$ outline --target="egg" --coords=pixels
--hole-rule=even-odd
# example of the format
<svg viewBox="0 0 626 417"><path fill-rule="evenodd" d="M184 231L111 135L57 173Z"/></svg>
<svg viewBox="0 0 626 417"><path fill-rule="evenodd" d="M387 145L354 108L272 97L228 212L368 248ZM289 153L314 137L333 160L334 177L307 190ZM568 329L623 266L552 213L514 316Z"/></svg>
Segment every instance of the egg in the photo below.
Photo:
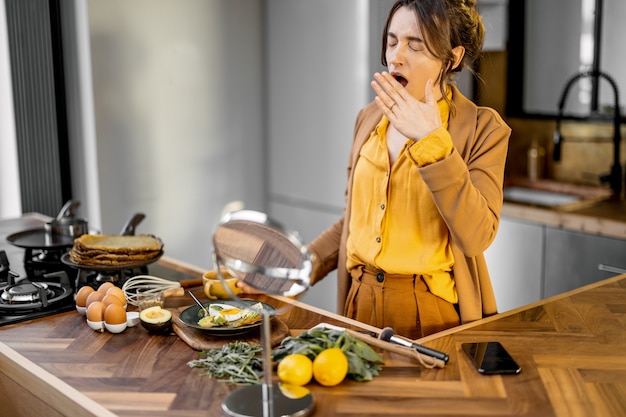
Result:
<svg viewBox="0 0 626 417"><path fill-rule="evenodd" d="M95 291L92 287L87 285L80 288L76 295L75 299L76 305L82 307L86 307L87 298L89 295Z"/></svg>
<svg viewBox="0 0 626 417"><path fill-rule="evenodd" d="M94 322L101 322L104 320L104 316L105 310L107 306L101 301L95 301L90 303L88 307L86 312L87 320Z"/></svg>
<svg viewBox="0 0 626 417"><path fill-rule="evenodd" d="M98 289L98 291L103 293L104 295L110 288L114 287L114 284L110 282L104 282L103 285L102 283Z"/></svg>
<svg viewBox="0 0 626 417"><path fill-rule="evenodd" d="M122 306L118 304L111 304L106 307L104 314L104 319L105 323L113 325L125 323L127 322L126 310Z"/></svg>
<svg viewBox="0 0 626 417"><path fill-rule="evenodd" d="M106 305L116 304L123 307L124 303L116 296L112 294L106 294L102 299L101 301Z"/></svg>
<svg viewBox="0 0 626 417"><path fill-rule="evenodd" d="M106 295L113 295L117 297L122 303L124 306L127 302L125 295L122 289L118 287L114 286L112 287L111 287L106 291Z"/></svg>
<svg viewBox="0 0 626 417"><path fill-rule="evenodd" d="M211 304L209 307L209 314L213 316L218 315L225 319L225 320L229 322L234 321L242 317L243 313L242 309L225 304Z"/></svg>
<svg viewBox="0 0 626 417"><path fill-rule="evenodd" d="M87 297L86 302L86 307L89 307L90 304L96 301L100 301L104 298L105 294L101 292L97 291L95 291L90 293Z"/></svg>

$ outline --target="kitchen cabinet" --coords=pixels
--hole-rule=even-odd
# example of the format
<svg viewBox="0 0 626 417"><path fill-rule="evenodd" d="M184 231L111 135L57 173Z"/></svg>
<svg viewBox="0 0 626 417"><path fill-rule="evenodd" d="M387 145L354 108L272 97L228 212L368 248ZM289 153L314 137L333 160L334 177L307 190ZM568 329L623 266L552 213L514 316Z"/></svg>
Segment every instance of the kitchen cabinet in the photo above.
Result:
<svg viewBox="0 0 626 417"><path fill-rule="evenodd" d="M498 306L498 310L502 312L537 301L541 298L544 249L544 227L540 224L502 217L496 238L485 254Z"/></svg>
<svg viewBox="0 0 626 417"><path fill-rule="evenodd" d="M502 216L497 237L485 253L485 255L500 312L505 311L590 284L613 276L626 268L626 240L546 225L541 223ZM608 267L609 271L601 270L600 265Z"/></svg>
<svg viewBox="0 0 626 417"><path fill-rule="evenodd" d="M626 266L626 241L608 237L572 231L560 228L545 227L545 242L546 254L545 259L543 296L547 297L577 288L587 284L609 278L617 273L599 270L599 265L604 265L625 270Z"/></svg>

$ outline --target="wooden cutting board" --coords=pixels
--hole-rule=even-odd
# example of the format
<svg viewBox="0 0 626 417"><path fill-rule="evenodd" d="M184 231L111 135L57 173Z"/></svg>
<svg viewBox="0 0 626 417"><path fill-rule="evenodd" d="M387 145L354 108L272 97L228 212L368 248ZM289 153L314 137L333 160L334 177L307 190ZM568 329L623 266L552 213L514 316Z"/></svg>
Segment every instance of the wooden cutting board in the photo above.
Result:
<svg viewBox="0 0 626 417"><path fill-rule="evenodd" d="M195 350L220 349L224 344L236 341L241 341L249 343L261 343L260 338L260 326L242 334L229 336L215 336L201 330L185 325L179 317L179 313L189 306L185 306L178 309L169 309L172 313L172 327L175 333L187 344ZM271 323L271 342L272 346L278 345L283 339L289 335L289 330L286 324L285 324L277 318L273 317Z"/></svg>

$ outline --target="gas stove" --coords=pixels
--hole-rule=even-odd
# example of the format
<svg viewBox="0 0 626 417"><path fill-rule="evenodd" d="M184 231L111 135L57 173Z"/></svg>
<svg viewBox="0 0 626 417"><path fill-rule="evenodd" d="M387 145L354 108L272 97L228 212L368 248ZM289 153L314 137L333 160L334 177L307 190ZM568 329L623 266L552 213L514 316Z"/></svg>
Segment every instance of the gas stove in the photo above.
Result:
<svg viewBox="0 0 626 417"><path fill-rule="evenodd" d="M157 273L163 278L184 279L189 277L178 277L176 272L155 263L150 265L150 272L147 264L128 265L123 268L89 267L75 264L67 259L75 238L48 232L44 228L45 220L38 215L34 214L15 219L0 220L0 326L65 312L75 308L74 297L76 290L87 284L96 289L105 282L112 282L121 288L126 279L139 274ZM124 228L124 232L134 233L134 227L144 216L135 215Z"/></svg>
<svg viewBox="0 0 626 417"><path fill-rule="evenodd" d="M10 264L5 251L0 251L0 326L68 311L74 308L74 290L66 271L61 271L43 274L39 277L22 277L10 269Z"/></svg>
<svg viewBox="0 0 626 417"><path fill-rule="evenodd" d="M72 267L61 261L68 257L47 251L25 249L23 268L27 275L23 276L12 270L5 250L0 250L0 326L68 311L75 309L74 296L77 289L85 285L89 285L96 289L105 282L112 282L120 287L128 277L140 274L148 274L147 266L121 270L94 270Z"/></svg>

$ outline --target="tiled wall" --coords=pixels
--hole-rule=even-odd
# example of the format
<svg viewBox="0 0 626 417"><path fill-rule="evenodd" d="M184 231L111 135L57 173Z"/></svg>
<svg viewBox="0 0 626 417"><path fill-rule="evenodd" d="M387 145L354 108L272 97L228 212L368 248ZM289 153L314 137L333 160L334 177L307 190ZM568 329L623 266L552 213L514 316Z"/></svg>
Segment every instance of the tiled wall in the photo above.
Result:
<svg viewBox="0 0 626 417"><path fill-rule="evenodd" d="M600 185L599 176L608 173L613 160L613 130L612 123L584 123L572 121L562 121L562 157L559 163L552 162L552 138L556 125L555 120L549 120L510 118L505 114L506 86L506 51L486 52L479 71L485 83L480 89L478 98L481 104L494 108L503 116L512 129L506 172L506 176L527 176L527 153L534 141L546 150L543 170L546 177L563 181L594 185ZM622 168L626 165L626 128L622 126L622 142L620 150Z"/></svg>

